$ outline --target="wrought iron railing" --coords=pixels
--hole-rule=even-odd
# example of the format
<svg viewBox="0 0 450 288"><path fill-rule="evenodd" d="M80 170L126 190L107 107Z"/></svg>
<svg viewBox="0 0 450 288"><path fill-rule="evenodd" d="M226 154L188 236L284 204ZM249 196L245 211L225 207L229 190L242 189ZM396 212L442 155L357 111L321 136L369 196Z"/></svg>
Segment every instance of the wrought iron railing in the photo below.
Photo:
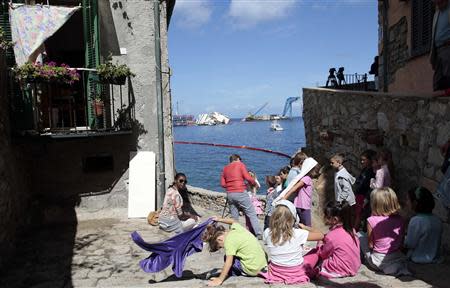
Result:
<svg viewBox="0 0 450 288"><path fill-rule="evenodd" d="M73 135L103 133L112 133L120 131L131 131L135 122L135 101L130 78L126 79L125 83L117 84L100 83L96 69L76 68L80 76L80 80L71 85L36 81L21 81L16 79L13 70L9 72L8 90L11 97L11 115L13 127L15 134L24 135Z"/></svg>
<svg viewBox="0 0 450 288"><path fill-rule="evenodd" d="M343 74L343 78L339 78L336 74L336 78L332 80L329 78L326 85L321 87L337 89L351 90L362 91L372 91L376 90L374 81L373 76L366 74L368 73L362 74L354 73L356 74Z"/></svg>

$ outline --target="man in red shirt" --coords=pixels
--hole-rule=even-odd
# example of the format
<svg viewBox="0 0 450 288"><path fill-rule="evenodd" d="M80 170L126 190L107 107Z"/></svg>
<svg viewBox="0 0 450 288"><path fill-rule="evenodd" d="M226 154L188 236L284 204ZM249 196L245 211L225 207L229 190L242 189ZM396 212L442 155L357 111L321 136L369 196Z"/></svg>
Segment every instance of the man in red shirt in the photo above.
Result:
<svg viewBox="0 0 450 288"><path fill-rule="evenodd" d="M259 240L262 236L262 233L254 207L251 202L249 195L246 192L246 186L245 181L246 181L253 185L256 183L247 170L246 166L241 160L240 156L236 154L230 155L230 163L224 167L221 177L221 186L225 188L227 192L227 196L231 217L237 221L239 220L239 207L249 219L253 229Z"/></svg>

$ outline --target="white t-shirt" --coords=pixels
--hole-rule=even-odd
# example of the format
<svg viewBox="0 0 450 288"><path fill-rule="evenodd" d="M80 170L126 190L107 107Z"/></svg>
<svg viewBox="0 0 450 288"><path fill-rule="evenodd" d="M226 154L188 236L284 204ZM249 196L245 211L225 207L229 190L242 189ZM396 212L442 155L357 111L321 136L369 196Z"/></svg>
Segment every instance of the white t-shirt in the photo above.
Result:
<svg viewBox="0 0 450 288"><path fill-rule="evenodd" d="M298 228L294 228L294 233L293 237L282 245L273 245L271 238L271 232L269 227L263 232L263 240L267 247L267 251L269 255L269 261L276 265L288 267L297 266L303 263L303 246L307 241L308 236L309 232Z"/></svg>

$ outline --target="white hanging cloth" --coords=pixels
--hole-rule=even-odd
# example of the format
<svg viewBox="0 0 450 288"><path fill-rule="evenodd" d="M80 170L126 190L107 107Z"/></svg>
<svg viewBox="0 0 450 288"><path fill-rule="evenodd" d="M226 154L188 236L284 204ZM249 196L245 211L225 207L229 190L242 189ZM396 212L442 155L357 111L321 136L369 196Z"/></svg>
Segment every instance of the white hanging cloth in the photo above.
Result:
<svg viewBox="0 0 450 288"><path fill-rule="evenodd" d="M41 51L37 49L43 46L44 42L61 28L80 7L67 7L44 5L34 5L12 4L9 10L11 28L12 40L14 44L14 53L18 67L29 61L34 62L37 56Z"/></svg>

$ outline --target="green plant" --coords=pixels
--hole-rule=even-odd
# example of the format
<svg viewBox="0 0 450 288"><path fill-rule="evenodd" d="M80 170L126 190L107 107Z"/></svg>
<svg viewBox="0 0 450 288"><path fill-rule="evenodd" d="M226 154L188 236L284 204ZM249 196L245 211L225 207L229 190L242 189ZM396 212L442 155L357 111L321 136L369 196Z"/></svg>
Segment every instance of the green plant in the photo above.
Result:
<svg viewBox="0 0 450 288"><path fill-rule="evenodd" d="M0 49L5 50L6 50L14 46L14 43L10 41L6 40L6 36L4 31L3 30L1 26L0 28Z"/></svg>
<svg viewBox="0 0 450 288"><path fill-rule="evenodd" d="M97 67L97 72L101 82L105 82L109 83L116 84L124 83L126 78L131 76L132 78L136 75L131 72L130 68L124 64L112 63L110 56L107 62L98 66Z"/></svg>

